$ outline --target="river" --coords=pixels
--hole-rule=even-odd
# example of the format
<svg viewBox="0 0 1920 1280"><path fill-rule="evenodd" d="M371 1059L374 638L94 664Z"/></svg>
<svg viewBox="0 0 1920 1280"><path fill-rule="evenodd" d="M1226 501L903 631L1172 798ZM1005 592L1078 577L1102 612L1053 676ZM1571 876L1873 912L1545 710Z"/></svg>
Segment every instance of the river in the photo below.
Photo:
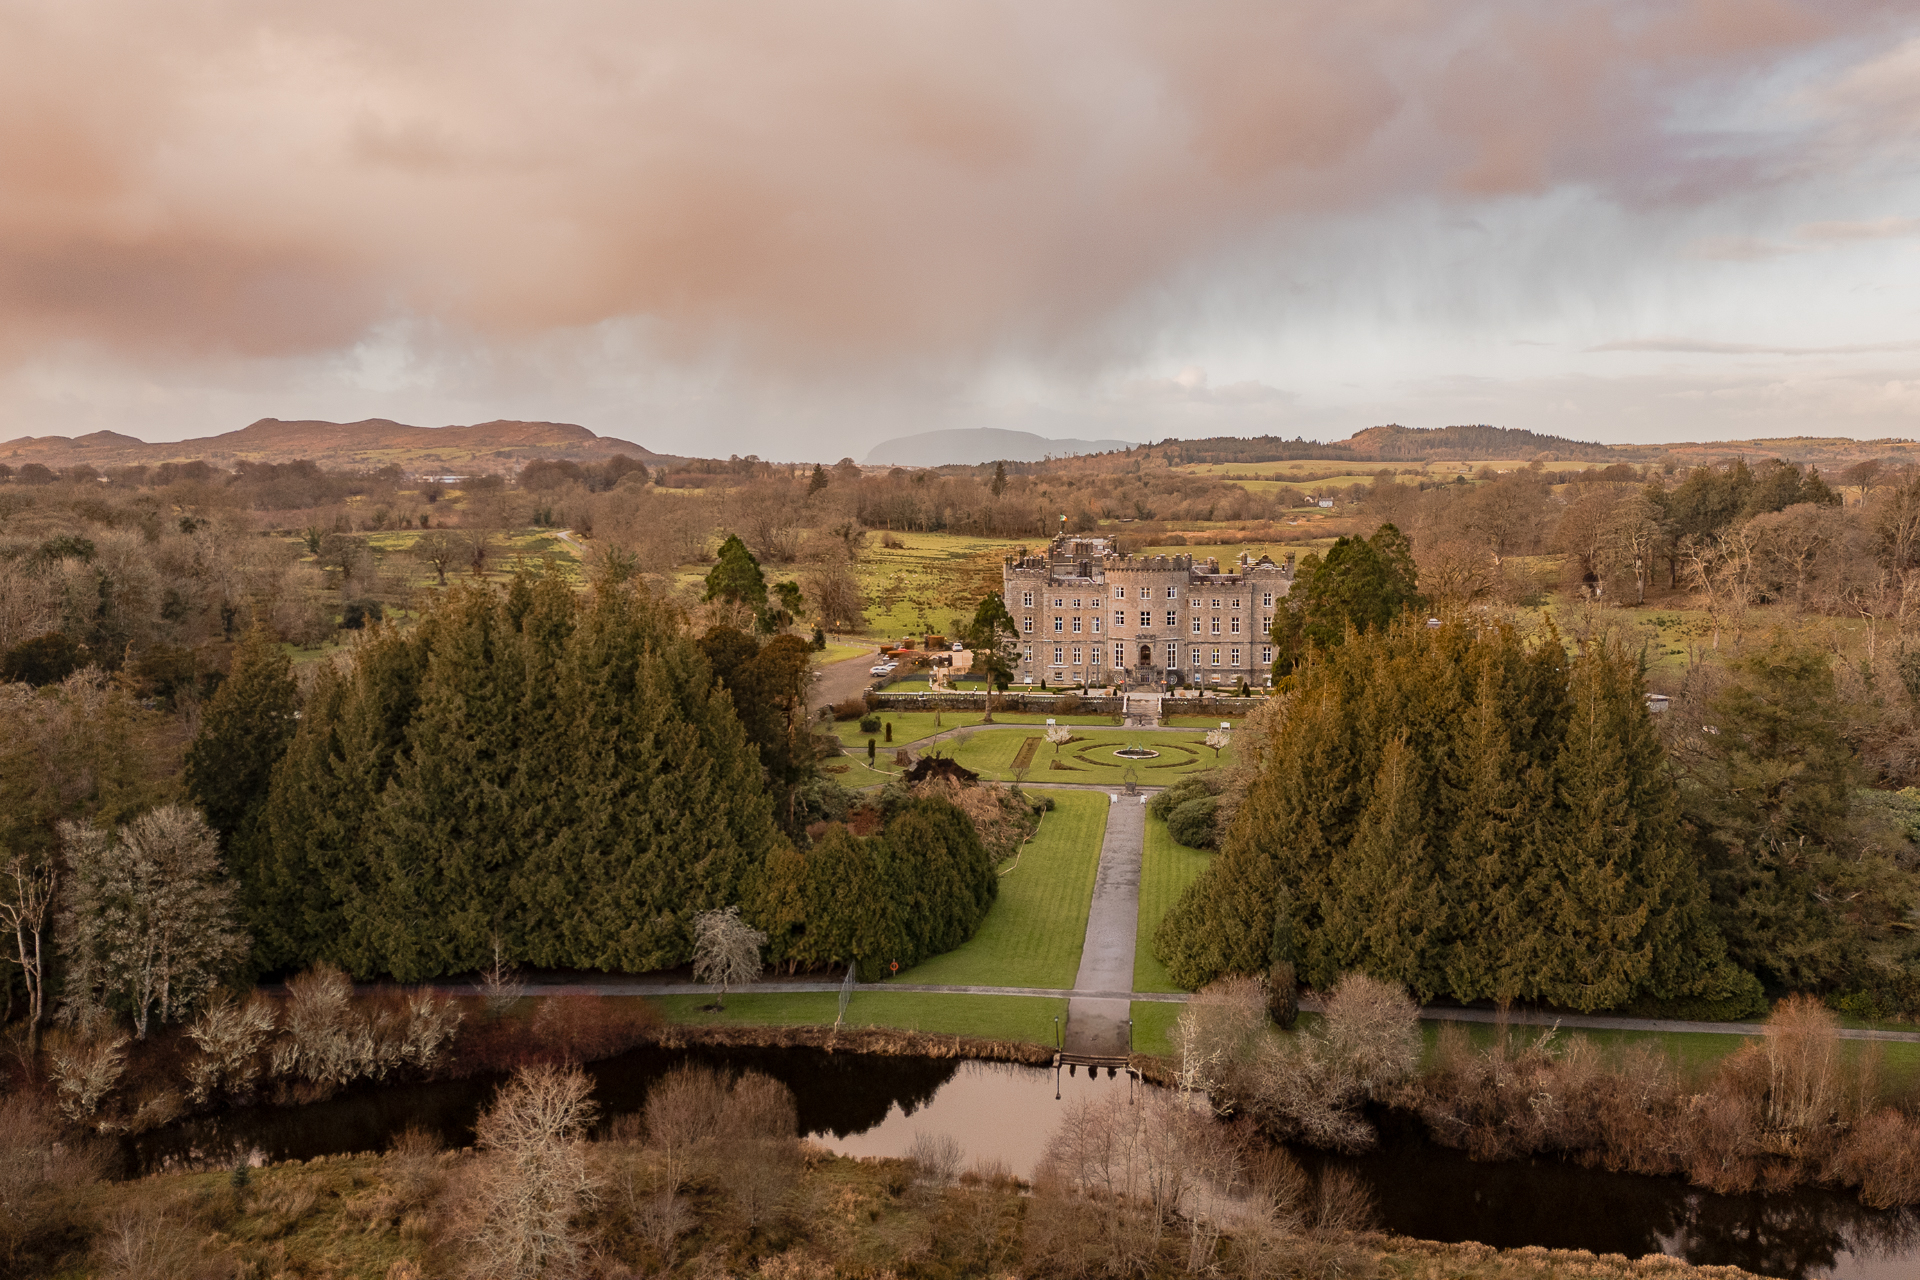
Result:
<svg viewBox="0 0 1920 1280"><path fill-rule="evenodd" d="M1308 1168L1348 1167L1373 1188L1383 1228L1408 1236L1443 1241L1473 1240L1503 1248L1536 1245L1638 1256L1659 1251L1702 1264L1735 1265L1766 1275L1864 1280L1920 1279L1920 1219L1909 1211L1872 1212L1849 1194L1814 1188L1770 1195L1719 1196L1697 1190L1678 1180L1609 1173L1555 1160L1484 1164L1427 1142L1412 1123L1389 1117L1378 1149L1356 1158L1296 1151ZM904 1156L918 1133L952 1136L972 1161L998 1161L1020 1176L1031 1176L1063 1106L1074 1100L1142 1087L1128 1079L1010 1065L789 1049L642 1049L589 1067L605 1119L639 1110L653 1081L682 1062L767 1073L793 1089L801 1131L832 1150L851 1156ZM126 1141L129 1171L142 1172L253 1152L270 1161L383 1149L409 1125L435 1133L451 1147L470 1144L474 1120L499 1081L491 1079L361 1087L308 1107L245 1107L188 1121Z"/></svg>

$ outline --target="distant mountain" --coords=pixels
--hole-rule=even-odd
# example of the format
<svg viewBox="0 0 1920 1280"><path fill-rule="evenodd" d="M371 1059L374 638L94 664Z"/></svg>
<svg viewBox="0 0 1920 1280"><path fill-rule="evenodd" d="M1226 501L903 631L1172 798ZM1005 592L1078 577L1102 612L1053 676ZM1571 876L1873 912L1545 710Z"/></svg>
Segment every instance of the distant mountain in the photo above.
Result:
<svg viewBox="0 0 1920 1280"><path fill-rule="evenodd" d="M940 430L886 441L872 448L864 460L865 465L886 465L928 467L951 465L978 465L999 461L1036 462L1049 458L1118 451L1136 447L1132 442L1117 440L1052 439L1026 432L992 428Z"/></svg>
<svg viewBox="0 0 1920 1280"><path fill-rule="evenodd" d="M349 423L265 418L237 431L177 442L149 443L115 432L103 431L77 437L24 437L0 444L0 461L16 466L32 461L57 469L82 463L105 467L200 459L222 466L238 461L281 462L304 459L332 468L376 467L394 463L413 471L444 469L472 472L507 472L535 458L595 461L623 454L651 464L675 460L628 441L600 436L576 424L499 420L467 426L418 427L378 418Z"/></svg>

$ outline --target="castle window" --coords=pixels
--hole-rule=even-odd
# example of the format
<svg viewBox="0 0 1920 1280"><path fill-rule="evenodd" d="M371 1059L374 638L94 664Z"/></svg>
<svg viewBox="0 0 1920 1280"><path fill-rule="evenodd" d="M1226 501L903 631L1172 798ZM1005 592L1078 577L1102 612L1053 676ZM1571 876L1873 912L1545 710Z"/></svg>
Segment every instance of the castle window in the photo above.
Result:
<svg viewBox="0 0 1920 1280"><path fill-rule="evenodd" d="M1216 635L1221 634L1221 620L1217 615L1211 619L1211 634Z"/></svg>
<svg viewBox="0 0 1920 1280"><path fill-rule="evenodd" d="M1082 665L1082 649L1077 646L1072 649L1072 665L1077 666Z"/></svg>
<svg viewBox="0 0 1920 1280"><path fill-rule="evenodd" d="M1053 631L1057 634L1064 632L1064 619L1057 616L1053 620Z"/></svg>
<svg viewBox="0 0 1920 1280"><path fill-rule="evenodd" d="M1241 621L1237 615L1231 619L1230 628L1231 634L1237 635L1240 633Z"/></svg>
<svg viewBox="0 0 1920 1280"><path fill-rule="evenodd" d="M1241 664L1241 650L1235 649L1230 650L1231 664L1229 664L1237 669Z"/></svg>
<svg viewBox="0 0 1920 1280"><path fill-rule="evenodd" d="M1166 612L1166 625L1170 627L1177 626L1177 614L1173 611Z"/></svg>
<svg viewBox="0 0 1920 1280"><path fill-rule="evenodd" d="M1124 611L1116 610L1113 615L1115 628L1119 628L1124 627L1126 615Z"/></svg>
<svg viewBox="0 0 1920 1280"><path fill-rule="evenodd" d="M1077 634L1082 631L1082 619L1076 615L1072 620L1072 625L1071 629L1073 633Z"/></svg>
<svg viewBox="0 0 1920 1280"><path fill-rule="evenodd" d="M1200 634L1202 629L1202 621L1199 615L1196 614L1191 621L1191 630L1193 634Z"/></svg>
<svg viewBox="0 0 1920 1280"><path fill-rule="evenodd" d="M1081 599L1075 598L1072 602L1072 607L1077 610L1082 607Z"/></svg>
<svg viewBox="0 0 1920 1280"><path fill-rule="evenodd" d="M1117 667L1124 667L1125 663L1125 646L1117 642L1113 648L1113 665Z"/></svg>
<svg viewBox="0 0 1920 1280"><path fill-rule="evenodd" d="M1211 665L1218 668L1221 664L1221 650L1217 648L1211 649Z"/></svg>
<svg viewBox="0 0 1920 1280"><path fill-rule="evenodd" d="M1033 618L1029 616L1023 619L1023 633L1030 634L1033 632Z"/></svg>
<svg viewBox="0 0 1920 1280"><path fill-rule="evenodd" d="M1262 627L1263 631L1271 632L1273 626L1274 620L1272 615L1264 615L1262 619Z"/></svg>
<svg viewBox="0 0 1920 1280"><path fill-rule="evenodd" d="M1055 597L1053 600L1053 606L1056 608L1064 607L1064 599L1060 597Z"/></svg>
<svg viewBox="0 0 1920 1280"><path fill-rule="evenodd" d="M1101 629L1101 620L1100 616L1096 614L1091 617L1091 631L1096 634L1100 633Z"/></svg>
<svg viewBox="0 0 1920 1280"><path fill-rule="evenodd" d="M1221 599L1217 598L1211 599L1211 607L1216 610L1220 609L1222 605Z"/></svg>
<svg viewBox="0 0 1920 1280"><path fill-rule="evenodd" d="M1273 661L1273 652L1272 648L1263 646L1260 651L1261 655L1261 663L1264 665L1271 665Z"/></svg>
<svg viewBox="0 0 1920 1280"><path fill-rule="evenodd" d="M1198 647L1192 647L1190 650L1190 668L1197 669L1202 665L1202 650Z"/></svg>
<svg viewBox="0 0 1920 1280"><path fill-rule="evenodd" d="M1170 670L1178 667L1178 644L1169 643L1165 645L1166 653L1166 665Z"/></svg>
<svg viewBox="0 0 1920 1280"><path fill-rule="evenodd" d="M1034 605L1034 597L1031 591L1023 592L1022 602L1024 608L1032 608Z"/></svg>
<svg viewBox="0 0 1920 1280"><path fill-rule="evenodd" d="M1059 667L1063 665L1063 649L1056 645L1053 649L1053 659L1052 666Z"/></svg>
<svg viewBox="0 0 1920 1280"><path fill-rule="evenodd" d="M1114 589L1114 599L1122 599L1126 598L1126 590L1124 586L1116 586Z"/></svg>
<svg viewBox="0 0 1920 1280"><path fill-rule="evenodd" d="M1142 610L1139 615L1140 620L1139 625L1143 628L1150 628L1152 625L1152 612L1147 610Z"/></svg>
<svg viewBox="0 0 1920 1280"><path fill-rule="evenodd" d="M1177 587L1170 586L1166 588L1166 599L1177 599Z"/></svg>
<svg viewBox="0 0 1920 1280"><path fill-rule="evenodd" d="M1268 609L1273 608L1274 598L1272 592L1265 592L1262 597L1262 607Z"/></svg>
<svg viewBox="0 0 1920 1280"><path fill-rule="evenodd" d="M1096 645L1091 647L1091 655L1090 660L1092 665L1101 665L1102 661L1103 646Z"/></svg>

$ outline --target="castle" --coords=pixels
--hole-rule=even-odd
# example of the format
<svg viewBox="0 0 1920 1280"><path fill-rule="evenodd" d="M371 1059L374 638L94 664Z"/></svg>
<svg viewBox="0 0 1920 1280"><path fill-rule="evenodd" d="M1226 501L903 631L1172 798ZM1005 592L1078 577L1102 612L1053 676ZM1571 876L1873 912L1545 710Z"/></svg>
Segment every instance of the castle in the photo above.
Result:
<svg viewBox="0 0 1920 1280"><path fill-rule="evenodd" d="M1025 683L1143 686L1270 684L1273 649L1270 637L1276 606L1292 586L1292 556L1282 565L1265 556L1254 562L1244 553L1223 571L1218 562L1181 555L1132 556L1120 554L1109 539L1062 533L1040 554L1021 553L1004 561L1003 600L1020 634L1016 679Z"/></svg>

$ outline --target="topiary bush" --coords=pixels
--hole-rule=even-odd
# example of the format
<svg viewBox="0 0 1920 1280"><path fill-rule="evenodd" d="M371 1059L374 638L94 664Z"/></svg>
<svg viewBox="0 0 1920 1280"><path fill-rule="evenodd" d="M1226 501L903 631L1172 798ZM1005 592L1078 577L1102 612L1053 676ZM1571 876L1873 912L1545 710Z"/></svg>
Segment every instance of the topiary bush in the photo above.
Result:
<svg viewBox="0 0 1920 1280"><path fill-rule="evenodd" d="M1215 843L1215 819L1219 803L1216 797L1207 795L1185 801L1173 808L1166 818L1168 833L1177 843L1192 848L1212 848Z"/></svg>
<svg viewBox="0 0 1920 1280"><path fill-rule="evenodd" d="M872 714L864 714L859 721L859 730L863 733L871 734L881 732L882 722L879 716Z"/></svg>

